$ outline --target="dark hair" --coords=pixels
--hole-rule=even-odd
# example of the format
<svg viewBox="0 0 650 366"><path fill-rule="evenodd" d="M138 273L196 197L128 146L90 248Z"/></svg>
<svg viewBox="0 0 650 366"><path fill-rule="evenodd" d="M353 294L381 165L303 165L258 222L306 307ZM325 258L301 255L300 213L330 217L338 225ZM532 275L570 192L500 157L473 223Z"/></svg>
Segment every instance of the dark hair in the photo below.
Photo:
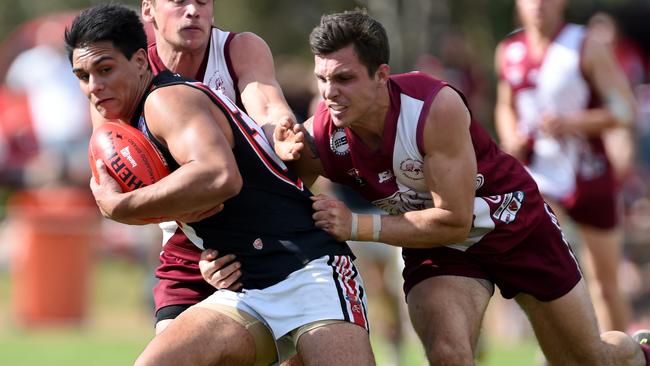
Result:
<svg viewBox="0 0 650 366"><path fill-rule="evenodd" d="M72 24L65 32L65 45L69 60L72 62L72 53L75 48L82 48L101 41L110 41L129 60L138 49L147 49L147 39L143 26L137 13L129 8L118 4L106 3L84 10L75 18Z"/></svg>
<svg viewBox="0 0 650 366"><path fill-rule="evenodd" d="M367 68L371 77L381 64L388 64L390 53L387 35L383 25L371 17L363 10L356 10L322 16L319 25L312 30L309 39L311 51L315 55L326 55L339 50L352 44L360 60Z"/></svg>

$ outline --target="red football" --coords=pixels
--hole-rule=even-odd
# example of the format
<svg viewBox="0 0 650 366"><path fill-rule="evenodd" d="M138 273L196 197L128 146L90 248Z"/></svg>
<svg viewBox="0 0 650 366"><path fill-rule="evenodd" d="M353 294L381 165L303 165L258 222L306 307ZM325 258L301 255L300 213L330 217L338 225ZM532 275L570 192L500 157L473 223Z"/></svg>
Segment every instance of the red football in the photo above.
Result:
<svg viewBox="0 0 650 366"><path fill-rule="evenodd" d="M120 185L123 192L131 191L154 183L170 173L167 165L157 149L138 129L122 123L106 122L93 131L89 145L89 162L94 177L98 182L98 176L95 165L96 159L101 159L106 166L108 172Z"/></svg>

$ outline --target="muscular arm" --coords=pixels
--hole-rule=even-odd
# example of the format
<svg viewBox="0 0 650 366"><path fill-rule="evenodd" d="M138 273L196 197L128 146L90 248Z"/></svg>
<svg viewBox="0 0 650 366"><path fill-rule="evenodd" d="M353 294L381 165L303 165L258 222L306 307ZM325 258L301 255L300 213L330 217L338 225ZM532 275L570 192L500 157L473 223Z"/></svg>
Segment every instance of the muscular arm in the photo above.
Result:
<svg viewBox="0 0 650 366"><path fill-rule="evenodd" d="M150 130L168 149L180 167L169 175L155 184L126 193L106 192L96 198L103 210L110 218L123 222L129 222L148 217L174 218L190 212L208 211L239 192L242 182L231 148L232 136L225 117L209 100L201 91L180 85L160 88L150 95L145 105L145 116Z"/></svg>
<svg viewBox="0 0 650 366"><path fill-rule="evenodd" d="M588 37L585 41L582 62L582 68L588 80L592 82L596 92L603 103L603 107L589 109L564 117L568 128L586 135L598 135L608 128L619 126L630 126L635 118L634 98L623 72L618 65L611 50L597 40Z"/></svg>
<svg viewBox="0 0 650 366"><path fill-rule="evenodd" d="M433 198L434 208L410 212L397 216L382 216L382 228L380 242L406 247L421 248L432 247L465 241L471 227L476 177L476 160L469 130L470 120L469 112L458 94L448 87L441 90L432 105L424 130L424 173L427 186L430 190Z"/></svg>
<svg viewBox="0 0 650 366"><path fill-rule="evenodd" d="M364 241L378 241L397 246L416 248L427 248L462 242L466 239L472 224L476 173L476 160L469 130L470 120L469 112L458 94L448 87L441 90L432 104L424 130L424 173L427 186L431 193L435 207L394 216L381 216L381 230L378 240L373 239L372 225L368 220L370 215L359 215L358 223L357 240ZM351 236L351 214L343 202L320 195L313 198L315 211L314 218L316 225L340 240L349 240Z"/></svg>
<svg viewBox="0 0 650 366"><path fill-rule="evenodd" d="M253 33L245 32L236 35L230 46L231 57L235 72L238 78L238 87L241 93L241 98L248 115L263 127L268 124L274 124L284 121L296 122L296 118L287 103L279 84L276 79L272 54L266 42ZM272 136L265 126L265 131L271 142Z"/></svg>

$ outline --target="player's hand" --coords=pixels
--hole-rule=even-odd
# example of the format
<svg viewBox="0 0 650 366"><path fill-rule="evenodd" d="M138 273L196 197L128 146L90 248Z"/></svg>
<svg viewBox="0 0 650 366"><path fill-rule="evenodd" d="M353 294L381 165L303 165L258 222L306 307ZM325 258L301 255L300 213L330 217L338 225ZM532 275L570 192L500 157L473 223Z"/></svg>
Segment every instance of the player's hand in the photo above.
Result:
<svg viewBox="0 0 650 366"><path fill-rule="evenodd" d="M241 276L240 263L235 261L235 256L231 254L218 258L217 259L218 251L211 249L207 249L202 252L199 264L200 270L204 280L217 289L227 289L233 291L238 291L242 286L241 282L237 282Z"/></svg>
<svg viewBox="0 0 650 366"><path fill-rule="evenodd" d="M305 131L303 126L290 120L286 119L277 124L273 133L274 149L277 155L284 161L291 161L300 159L301 154L304 147L305 135Z"/></svg>
<svg viewBox="0 0 650 366"><path fill-rule="evenodd" d="M98 182L94 177L90 177L90 188L98 206L101 212L104 217L118 221L118 218L113 217L113 210L117 203L118 195L122 193L121 187L115 179L111 176L109 174L105 165L100 159L95 162Z"/></svg>
<svg viewBox="0 0 650 366"><path fill-rule="evenodd" d="M322 229L340 241L350 240L352 213L345 204L341 201L326 195L320 194L311 197L313 202L312 206L315 212L312 216L317 227Z"/></svg>
<svg viewBox="0 0 650 366"><path fill-rule="evenodd" d="M563 136L569 132L570 127L567 120L561 117L556 115L547 114L542 116L540 128L544 133L552 137L559 137Z"/></svg>

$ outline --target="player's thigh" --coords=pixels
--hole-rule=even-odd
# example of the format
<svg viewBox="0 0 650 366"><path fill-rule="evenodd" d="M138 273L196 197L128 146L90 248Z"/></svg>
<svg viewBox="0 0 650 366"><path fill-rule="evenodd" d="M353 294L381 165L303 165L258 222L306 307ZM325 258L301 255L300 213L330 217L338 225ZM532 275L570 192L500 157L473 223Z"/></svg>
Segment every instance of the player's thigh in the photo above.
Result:
<svg viewBox="0 0 650 366"><path fill-rule="evenodd" d="M297 343L298 352L305 366L316 365L347 365L354 366L375 365L374 356L371 347L368 332L362 327L352 323L342 321L338 321L307 331L300 336Z"/></svg>
<svg viewBox="0 0 650 366"><path fill-rule="evenodd" d="M198 307L191 307L182 313L168 325L165 331L156 336L147 346L136 362L136 366L153 365L161 366L168 365L211 365L215 364L226 365L252 365L255 360L255 343L253 337L244 326L230 317L210 309Z"/></svg>
<svg viewBox="0 0 650 366"><path fill-rule="evenodd" d="M539 343L548 360L552 364L564 365L575 364L586 364L583 362L591 362L595 365L603 359L598 355L602 355L603 350L596 318L584 280L580 280L568 293L554 300L543 302L528 294L520 294L515 298L528 316L533 327Z"/></svg>
<svg viewBox="0 0 650 366"><path fill-rule="evenodd" d="M478 338L481 322L490 298L493 292L493 285L487 280L467 277L443 275L431 277L415 285L410 291L407 297L409 313L414 328L427 348L433 347L435 342L444 341L448 343L464 344L473 348Z"/></svg>

